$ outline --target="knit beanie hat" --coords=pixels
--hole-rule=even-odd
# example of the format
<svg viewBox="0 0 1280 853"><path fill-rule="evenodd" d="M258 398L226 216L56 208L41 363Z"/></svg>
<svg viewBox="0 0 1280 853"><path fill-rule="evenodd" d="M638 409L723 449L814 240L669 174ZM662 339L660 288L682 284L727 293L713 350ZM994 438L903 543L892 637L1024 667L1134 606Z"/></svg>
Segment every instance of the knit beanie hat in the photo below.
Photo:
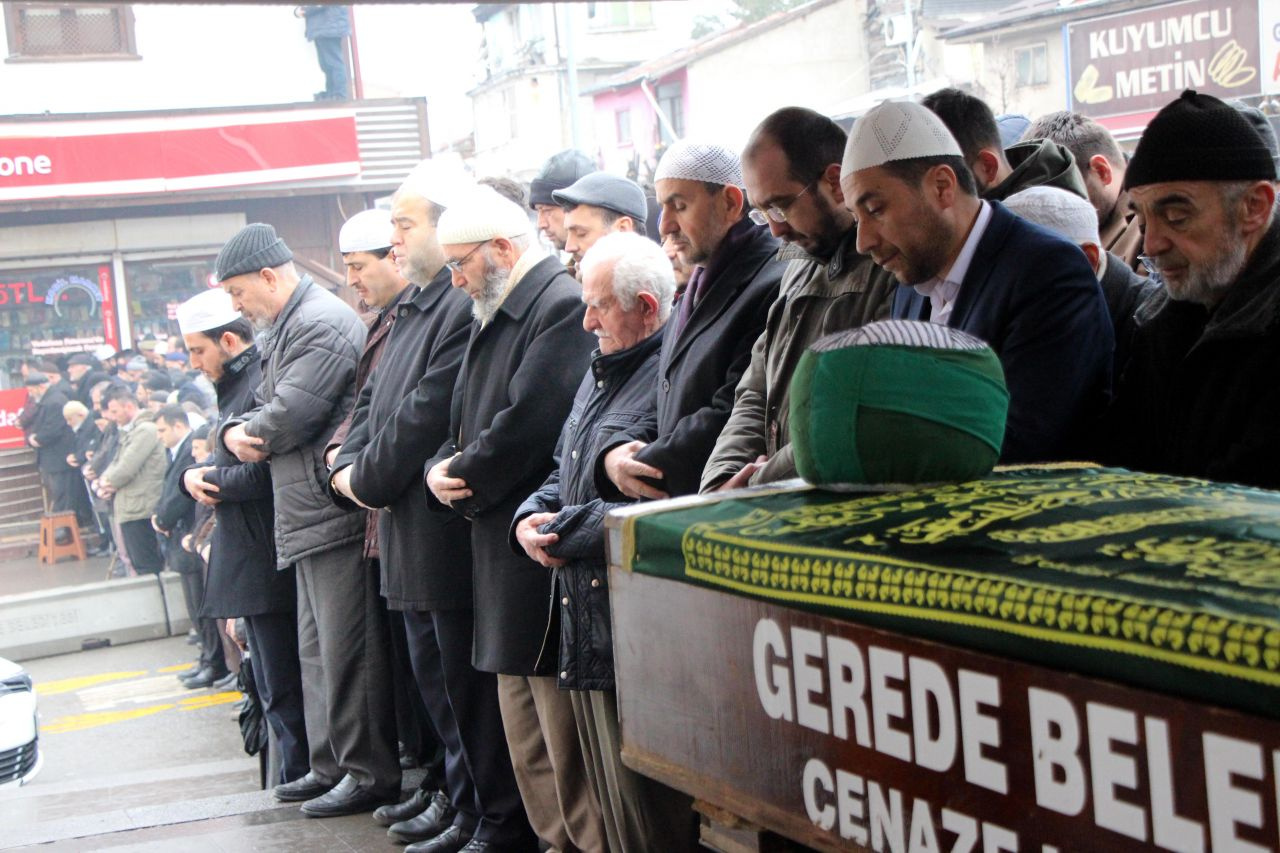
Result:
<svg viewBox="0 0 1280 853"><path fill-rule="evenodd" d="M220 251L215 262L215 277L219 283L236 276L259 271L265 268L274 268L292 260L293 254L271 225L262 223L255 223L246 226L229 240Z"/></svg>
<svg viewBox="0 0 1280 853"><path fill-rule="evenodd" d="M441 217L437 227L437 238L441 245L480 243L499 237L509 238L532 233L532 226L527 214L519 206L490 189L481 187L449 206Z"/></svg>
<svg viewBox="0 0 1280 853"><path fill-rule="evenodd" d="M917 483L966 480L988 475L998 459L1003 441L1009 396L998 357L982 340L960 331L936 324L908 321L882 321L822 338L809 347L797 366L790 393L790 432L795 464L802 478L815 485L833 486L875 483Z"/></svg>
<svg viewBox="0 0 1280 853"><path fill-rule="evenodd" d="M1124 184L1125 189L1156 183L1179 181L1219 181L1276 180L1276 165L1265 143L1246 117L1218 98L1188 89L1176 100L1165 106L1148 124L1127 167Z"/></svg>
<svg viewBox="0 0 1280 853"><path fill-rule="evenodd" d="M594 162L583 152L573 149L567 149L552 156L545 162L537 176L530 182L529 209L535 209L538 204L557 205L552 195L554 191L569 187L585 175L598 171Z"/></svg>

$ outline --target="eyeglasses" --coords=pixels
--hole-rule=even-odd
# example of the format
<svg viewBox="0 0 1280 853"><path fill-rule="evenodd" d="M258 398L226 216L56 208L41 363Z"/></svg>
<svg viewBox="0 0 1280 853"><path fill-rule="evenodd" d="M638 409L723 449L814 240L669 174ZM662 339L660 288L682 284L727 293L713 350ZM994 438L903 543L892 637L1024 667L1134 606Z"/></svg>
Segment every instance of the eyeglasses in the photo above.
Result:
<svg viewBox="0 0 1280 853"><path fill-rule="evenodd" d="M748 214L751 221L758 225L766 225L771 220L777 223L783 223L787 221L787 215L786 211L808 191L816 185L817 179L815 179L783 205L772 204L763 209L753 208Z"/></svg>
<svg viewBox="0 0 1280 853"><path fill-rule="evenodd" d="M1147 273L1149 280L1159 284L1163 284L1163 278L1153 258L1145 254L1140 254L1136 257Z"/></svg>
<svg viewBox="0 0 1280 853"><path fill-rule="evenodd" d="M461 258L454 260L447 260L443 263L447 268L454 272L460 272L462 267L470 258L474 254L489 241L479 244Z"/></svg>

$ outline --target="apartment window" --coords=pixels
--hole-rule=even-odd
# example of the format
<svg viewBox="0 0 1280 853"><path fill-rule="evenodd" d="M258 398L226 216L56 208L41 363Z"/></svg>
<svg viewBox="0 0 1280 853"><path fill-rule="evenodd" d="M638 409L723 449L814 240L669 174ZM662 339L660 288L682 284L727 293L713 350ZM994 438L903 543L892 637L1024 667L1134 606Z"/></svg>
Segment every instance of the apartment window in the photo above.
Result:
<svg viewBox="0 0 1280 853"><path fill-rule="evenodd" d="M595 4L594 15L589 19L591 29L616 29L647 28L653 26L653 4L647 0L635 0L631 2L607 2Z"/></svg>
<svg viewBox="0 0 1280 853"><path fill-rule="evenodd" d="M615 116L616 138L619 146L632 144L633 140L631 125L631 111L630 108L616 111Z"/></svg>
<svg viewBox="0 0 1280 853"><path fill-rule="evenodd" d="M1017 48L1014 52L1015 70L1015 84L1020 87L1048 84L1048 69L1047 46L1044 42L1030 46Z"/></svg>
<svg viewBox="0 0 1280 853"><path fill-rule="evenodd" d="M682 84L678 82L659 85L656 90L656 99L660 108L669 120L675 137L664 123L660 122L662 143L669 144L684 136L683 122L684 116L684 110Z"/></svg>
<svg viewBox="0 0 1280 853"><path fill-rule="evenodd" d="M18 3L4 3L10 60L46 60L136 58L133 14L130 5L109 4Z"/></svg>

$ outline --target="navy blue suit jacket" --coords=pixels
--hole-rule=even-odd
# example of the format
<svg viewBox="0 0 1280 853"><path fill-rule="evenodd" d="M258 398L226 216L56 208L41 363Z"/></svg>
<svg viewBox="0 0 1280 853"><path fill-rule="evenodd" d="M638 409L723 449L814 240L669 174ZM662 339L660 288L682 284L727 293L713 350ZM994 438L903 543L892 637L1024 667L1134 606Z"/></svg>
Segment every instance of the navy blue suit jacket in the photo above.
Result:
<svg viewBox="0 0 1280 853"><path fill-rule="evenodd" d="M1098 416L1109 398L1114 335L1102 290L1081 249L1066 240L1015 215L997 202L989 202L994 210L960 288L948 325L985 340L1001 360L1010 394L1009 412L1001 459L1005 464L1080 458L1088 422ZM894 319L928 320L931 302L910 286L899 285L891 311Z"/></svg>

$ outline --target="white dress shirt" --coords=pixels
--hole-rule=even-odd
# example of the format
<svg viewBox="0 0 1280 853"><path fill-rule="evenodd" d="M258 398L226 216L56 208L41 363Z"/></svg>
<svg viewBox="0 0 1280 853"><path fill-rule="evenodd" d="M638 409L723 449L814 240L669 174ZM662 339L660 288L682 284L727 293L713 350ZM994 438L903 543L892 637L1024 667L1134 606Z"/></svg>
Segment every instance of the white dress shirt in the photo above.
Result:
<svg viewBox="0 0 1280 853"><path fill-rule="evenodd" d="M955 261L945 274L913 286L918 293L929 298L931 303L930 322L941 325L947 325L961 286L976 251L977 246L989 223L992 215L992 209L986 201L980 201L980 208L967 238Z"/></svg>

